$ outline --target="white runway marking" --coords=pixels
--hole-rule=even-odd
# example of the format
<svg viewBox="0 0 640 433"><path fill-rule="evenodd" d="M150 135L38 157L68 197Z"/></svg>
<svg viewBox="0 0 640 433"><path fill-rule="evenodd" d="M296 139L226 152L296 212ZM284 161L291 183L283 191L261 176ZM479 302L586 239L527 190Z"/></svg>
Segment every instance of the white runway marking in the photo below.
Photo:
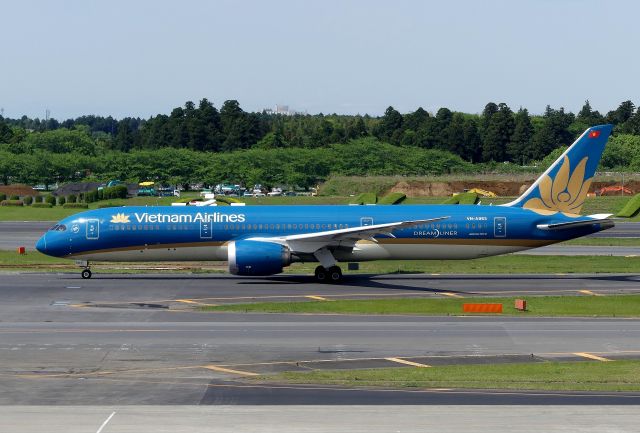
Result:
<svg viewBox="0 0 640 433"><path fill-rule="evenodd" d="M112 412L102 424L96 432L97 433L101 433L106 426L116 413L115 411L113 412Z"/></svg>

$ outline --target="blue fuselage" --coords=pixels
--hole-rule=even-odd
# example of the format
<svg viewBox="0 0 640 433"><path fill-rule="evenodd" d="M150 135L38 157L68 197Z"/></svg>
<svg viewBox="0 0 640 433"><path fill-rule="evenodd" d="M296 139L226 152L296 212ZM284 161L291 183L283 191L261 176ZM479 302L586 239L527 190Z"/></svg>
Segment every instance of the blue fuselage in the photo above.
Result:
<svg viewBox="0 0 640 433"><path fill-rule="evenodd" d="M565 230L552 231L539 229L537 225L573 221L575 217L562 214L542 215L531 210L515 207L463 205L328 206L249 206L177 207L160 206L107 208L83 212L64 219L44 235L37 243L38 250L49 255L86 260L142 261L153 260L226 260L228 242L257 237L263 238L318 232L402 221L447 217L441 221L395 230L392 235L378 235L372 239L359 241L354 248L342 249L338 246L333 252L338 261L348 261L387 259L466 259L507 253L546 245L586 235L611 227L597 223ZM295 255L293 261L306 261L315 259L302 255Z"/></svg>

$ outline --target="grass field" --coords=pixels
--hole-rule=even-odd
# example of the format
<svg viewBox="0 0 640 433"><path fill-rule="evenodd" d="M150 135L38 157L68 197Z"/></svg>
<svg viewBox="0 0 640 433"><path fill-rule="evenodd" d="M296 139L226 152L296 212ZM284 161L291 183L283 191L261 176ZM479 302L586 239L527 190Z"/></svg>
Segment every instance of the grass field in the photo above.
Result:
<svg viewBox="0 0 640 433"><path fill-rule="evenodd" d="M417 260L360 262L360 273L380 274L397 273L465 274L537 273L613 273L640 272L640 257L588 256L540 256L507 255L469 260L437 260L421 261ZM318 263L309 263L307 264L295 264L287 268L287 272L298 273L312 273Z"/></svg>
<svg viewBox="0 0 640 433"><path fill-rule="evenodd" d="M535 256L508 255L470 260L390 261L361 262L358 273L371 274L406 273L451 274L461 274L546 273L634 273L640 272L640 257L592 256ZM46 264L66 265L70 268L75 269L74 261L65 259L53 258L31 250L25 255L20 255L13 251L0 251L0 267L24 268L35 267L41 268ZM285 273L312 274L318 263L295 263L285 269ZM206 262L201 265L213 265L218 272L220 265L215 262ZM111 269L117 269L117 264L104 265ZM190 269L196 269L198 265L189 267L187 262L183 264ZM157 265L164 266L164 262Z"/></svg>
<svg viewBox="0 0 640 433"><path fill-rule="evenodd" d="M412 388L501 389L536 390L610 391L640 391L640 361L621 360L612 362L550 362L519 364L441 366L430 368L399 368L348 370L328 370L305 372L286 372L271 376L264 376L255 378L260 381L293 383L300 384L335 385L353 387Z"/></svg>
<svg viewBox="0 0 640 433"><path fill-rule="evenodd" d="M640 238L592 238L585 237L581 238L575 239L563 242L557 245L565 245L588 246L628 246L626 247L640 246Z"/></svg>
<svg viewBox="0 0 640 433"><path fill-rule="evenodd" d="M382 315L391 314L414 315L463 315L462 304L467 303L492 303L503 304L503 315L526 316L578 316L601 317L640 317L640 295L616 295L612 296L527 296L527 311L523 312L514 308L515 297L486 297L442 298L413 298L345 300L291 302L276 302L241 304L202 307L202 311L231 311L281 313L324 313L347 314L371 314Z"/></svg>

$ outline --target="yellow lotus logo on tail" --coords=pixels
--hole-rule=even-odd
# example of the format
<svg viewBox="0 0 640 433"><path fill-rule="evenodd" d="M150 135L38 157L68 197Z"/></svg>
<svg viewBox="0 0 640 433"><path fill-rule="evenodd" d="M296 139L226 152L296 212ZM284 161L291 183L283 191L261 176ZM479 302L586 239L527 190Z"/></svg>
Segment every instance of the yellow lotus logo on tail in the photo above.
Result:
<svg viewBox="0 0 640 433"><path fill-rule="evenodd" d="M542 177L538 186L540 198L532 198L525 203L523 207L544 215L550 215L561 212L567 215L574 215L579 214L585 200L593 178L584 180L586 166L588 157L584 157L576 167L570 177L571 170L569 158L566 155L562 165L556 174L555 179L551 179L548 175Z"/></svg>
<svg viewBox="0 0 640 433"><path fill-rule="evenodd" d="M129 216L122 213L118 213L118 214L112 216L110 223L130 223Z"/></svg>

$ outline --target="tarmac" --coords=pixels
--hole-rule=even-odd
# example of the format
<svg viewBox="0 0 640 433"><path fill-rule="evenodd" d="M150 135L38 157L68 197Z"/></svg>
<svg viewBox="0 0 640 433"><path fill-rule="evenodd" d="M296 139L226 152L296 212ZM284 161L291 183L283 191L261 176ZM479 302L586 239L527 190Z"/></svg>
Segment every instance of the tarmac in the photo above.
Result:
<svg viewBox="0 0 640 433"><path fill-rule="evenodd" d="M481 317L455 316L443 317L385 315L279 314L215 313L199 312L200 305L276 300L305 300L311 302L347 298L418 297L460 297L501 294L531 296L553 293L592 297L604 293L640 293L640 274L427 276L419 275L354 276L343 286L317 285L309 276L289 275L269 278L239 278L221 274L191 275L160 274L126 275L97 274L92 280L83 280L75 273L2 273L0 280L0 405L277 405L501 404L544 405L617 405L640 404L640 393L601 393L431 389L396 390L287 385L255 377L276 372L334 369L434 366L465 363L541 362L547 360L582 360L592 362L640 357L640 319Z"/></svg>
<svg viewBox="0 0 640 433"><path fill-rule="evenodd" d="M637 432L637 406L519 406L515 407L493 406L392 406L315 406L285 406L136 406L0 407L0 429L13 433L93 433L183 432L250 433L261 432L304 433L320 432L327 433L386 433L393 432L416 433L434 432L465 433L512 431L523 433L559 433L574 432L591 433L614 432L618 433Z"/></svg>

